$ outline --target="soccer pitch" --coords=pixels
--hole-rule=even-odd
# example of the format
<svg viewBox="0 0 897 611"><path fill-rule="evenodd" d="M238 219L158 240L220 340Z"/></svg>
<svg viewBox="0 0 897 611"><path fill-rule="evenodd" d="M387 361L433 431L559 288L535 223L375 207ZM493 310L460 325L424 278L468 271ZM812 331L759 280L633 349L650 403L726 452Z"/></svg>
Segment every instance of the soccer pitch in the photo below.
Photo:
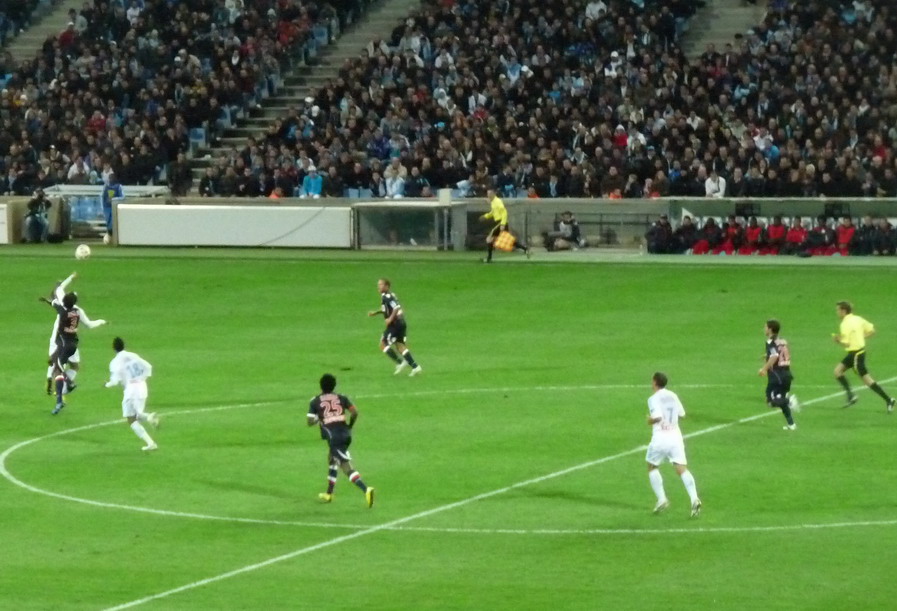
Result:
<svg viewBox="0 0 897 611"><path fill-rule="evenodd" d="M95 248L92 259L76 263L70 247L2 249L3 392L0 396L0 609L891 609L897 596L897 473L894 468L897 415L888 416L882 400L866 389L848 410L831 372L844 353L829 338L838 328L834 302L846 298L878 328L869 345L868 367L885 389L897 395L897 317L893 310L897 266L856 266L845 260L737 265L697 260L573 263L545 254L528 263L507 256L491 267L474 262L474 255ZM661 467L672 508L657 517L643 459L651 429L645 423L651 374L663 370L686 407L686 450L705 510L690 520L687 494L670 466ZM75 269L81 305L91 318L106 318L110 325L81 331L82 372L62 414L50 416L54 400L44 394L46 353L54 312L36 300ZM356 466L378 495L373 509L341 473L331 505L316 500L326 483L326 444L304 423L308 402L327 371L361 411L351 450ZM148 407L163 416L156 453L147 453L120 417L121 388L103 389L116 335L154 365ZM782 414L765 407L762 363L765 319L778 317L792 350L795 392L805 404L795 432L782 431ZM380 305L375 282L385 275L406 311L409 344L424 371L420 376L397 375L377 347L383 319L365 316Z"/></svg>

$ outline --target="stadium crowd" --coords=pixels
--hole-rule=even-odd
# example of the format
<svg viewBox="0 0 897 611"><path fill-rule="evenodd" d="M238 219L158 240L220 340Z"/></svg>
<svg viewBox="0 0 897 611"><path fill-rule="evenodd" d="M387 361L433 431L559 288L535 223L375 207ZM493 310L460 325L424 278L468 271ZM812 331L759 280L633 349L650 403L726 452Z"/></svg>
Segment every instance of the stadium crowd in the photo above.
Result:
<svg viewBox="0 0 897 611"><path fill-rule="evenodd" d="M222 173L261 150L299 152L295 176L279 178L307 196L338 195L388 197L421 196L447 186L461 195L480 196L492 184L505 196L638 198L643 197L736 197L897 196L897 161L893 148L897 110L897 65L895 61L897 15L887 0L770 2L768 17L737 44L707 51L690 62L676 44L696 3L685 0L666 2L535 0L512 2L429 0L386 39L373 39L364 53L265 135L217 162ZM268 189L276 181L268 167Z"/></svg>
<svg viewBox="0 0 897 611"><path fill-rule="evenodd" d="M175 193L187 193L193 181L187 159L191 130L199 130L202 137L214 140L238 112L248 110L279 87L281 70L306 47L316 25L326 25L366 6L366 0L338 0L319 5L296 0L143 0L86 1L81 10L69 10L69 21L59 34L47 39L38 57L7 72L0 95L0 192L24 195L53 184L103 184L112 172L123 184L157 184L167 179Z"/></svg>
<svg viewBox="0 0 897 611"><path fill-rule="evenodd" d="M387 38L372 40L360 57L343 65L339 76L293 107L263 134L213 160L198 186L200 195L421 197L448 186L459 195L480 196L492 185L504 196L637 198L648 197L897 197L897 60L897 14L889 0L770 0L767 18L736 43L689 61L677 44L700 0L427 0ZM118 0L109 3L88 1L35 60L13 71L0 95L0 191L28 193L37 186L103 181L112 170L124 185L168 181L177 195L194 187L187 156L190 130L206 127L213 141L235 112L256 104L263 93L276 88L285 59L310 35L312 24L361 9L359 0L316 4L283 0Z"/></svg>

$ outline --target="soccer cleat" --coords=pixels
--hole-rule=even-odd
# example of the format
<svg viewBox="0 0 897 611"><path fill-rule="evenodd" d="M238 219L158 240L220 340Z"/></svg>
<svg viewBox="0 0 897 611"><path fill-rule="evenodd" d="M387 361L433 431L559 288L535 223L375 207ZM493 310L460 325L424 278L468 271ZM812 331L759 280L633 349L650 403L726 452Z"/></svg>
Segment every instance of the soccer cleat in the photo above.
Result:
<svg viewBox="0 0 897 611"><path fill-rule="evenodd" d="M787 424L783 426L783 430L792 431L796 430L797 427L796 424Z"/></svg>
<svg viewBox="0 0 897 611"><path fill-rule="evenodd" d="M858 402L858 397L855 395L850 395L847 400L847 403L842 407L847 408L848 408L854 405Z"/></svg>
<svg viewBox="0 0 897 611"><path fill-rule="evenodd" d="M693 518L699 515L702 508L702 503L700 499L696 499L691 506L691 511L690 516Z"/></svg>
<svg viewBox="0 0 897 611"><path fill-rule="evenodd" d="M154 451L158 449L158 445L155 443L151 443L144 446L142 447L142 451L148 452L150 451Z"/></svg>
<svg viewBox="0 0 897 611"><path fill-rule="evenodd" d="M801 405L796 395L791 394L788 398L788 407L793 411L798 413L801 409Z"/></svg>
<svg viewBox="0 0 897 611"><path fill-rule="evenodd" d="M371 508L374 503L374 488L369 486L365 492L365 499L368 507Z"/></svg>
<svg viewBox="0 0 897 611"><path fill-rule="evenodd" d="M154 429L158 429L160 425L160 417L154 412L149 414L148 415L148 422Z"/></svg>
<svg viewBox="0 0 897 611"><path fill-rule="evenodd" d="M61 401L56 404L56 405L52 412L51 411L52 415L56 415L65 407L65 403Z"/></svg>
<svg viewBox="0 0 897 611"><path fill-rule="evenodd" d="M480 259L482 263L491 264L492 262L492 260L487 258Z"/></svg>
<svg viewBox="0 0 897 611"><path fill-rule="evenodd" d="M418 365L418 366L414 367L410 373L409 372L409 377L412 377L417 375L421 373L422 371L422 367Z"/></svg>
<svg viewBox="0 0 897 611"><path fill-rule="evenodd" d="M394 371L394 375L397 375L407 367L407 362L403 360L401 362L397 364Z"/></svg>
<svg viewBox="0 0 897 611"><path fill-rule="evenodd" d="M887 404L887 413L889 414L893 413L895 406L896 403L897 405L897 399L893 398L890 398Z"/></svg>
<svg viewBox="0 0 897 611"><path fill-rule="evenodd" d="M669 501L665 499L662 501L658 501L653 510L653 513L658 514L663 512L668 509L670 505Z"/></svg>
<svg viewBox="0 0 897 611"><path fill-rule="evenodd" d="M77 385L69 381L66 386L67 386L67 393L70 394L76 390L77 386Z"/></svg>
<svg viewBox="0 0 897 611"><path fill-rule="evenodd" d="M321 502L325 503L329 503L332 502L333 496L332 494L328 493L320 493L318 494L318 498Z"/></svg>

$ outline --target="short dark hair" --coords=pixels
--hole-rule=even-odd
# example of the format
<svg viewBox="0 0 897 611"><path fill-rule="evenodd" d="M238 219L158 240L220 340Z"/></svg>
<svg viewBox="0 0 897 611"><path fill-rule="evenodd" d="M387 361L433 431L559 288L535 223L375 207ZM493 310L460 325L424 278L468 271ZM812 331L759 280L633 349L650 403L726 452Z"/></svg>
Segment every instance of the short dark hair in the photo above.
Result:
<svg viewBox="0 0 897 611"><path fill-rule="evenodd" d="M68 309L73 308L77 302L77 293L71 292L64 295L62 302L64 307Z"/></svg>
<svg viewBox="0 0 897 611"><path fill-rule="evenodd" d="M666 374L659 372L654 373L652 378L655 384L660 388L666 388L668 381Z"/></svg>
<svg viewBox="0 0 897 611"><path fill-rule="evenodd" d="M840 301L836 303L837 307L849 314L852 313L852 304L848 301Z"/></svg>
<svg viewBox="0 0 897 611"><path fill-rule="evenodd" d="M336 378L331 374L327 373L322 376L320 380L320 387L323 393L331 393L335 389L336 385Z"/></svg>
<svg viewBox="0 0 897 611"><path fill-rule="evenodd" d="M766 326L775 334L779 333L781 327L780 322L776 319L770 319L766 321Z"/></svg>
<svg viewBox="0 0 897 611"><path fill-rule="evenodd" d="M384 277L380 278L380 281L384 283L384 284L387 288L391 288L391 283L389 279Z"/></svg>
<svg viewBox="0 0 897 611"><path fill-rule="evenodd" d="M125 347L125 344L123 339L119 337L115 337L112 344L114 350L117 352L123 351Z"/></svg>

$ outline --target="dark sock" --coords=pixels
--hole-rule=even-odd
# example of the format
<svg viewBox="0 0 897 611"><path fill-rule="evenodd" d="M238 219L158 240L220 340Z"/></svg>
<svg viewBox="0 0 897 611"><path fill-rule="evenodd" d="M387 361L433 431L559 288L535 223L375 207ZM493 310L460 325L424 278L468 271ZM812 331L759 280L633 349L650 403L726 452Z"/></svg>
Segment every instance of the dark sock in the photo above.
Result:
<svg viewBox="0 0 897 611"><path fill-rule="evenodd" d="M785 416L786 420L789 425L793 425L794 423L792 412L789 406L787 405L779 406Z"/></svg>
<svg viewBox="0 0 897 611"><path fill-rule="evenodd" d="M494 248L492 243L490 242L487 247L487 261L491 261L492 260L493 252Z"/></svg>
<svg viewBox="0 0 897 611"><path fill-rule="evenodd" d="M65 380L64 376L57 376L56 381L56 395L58 403L62 403L62 399Z"/></svg>
<svg viewBox="0 0 897 611"><path fill-rule="evenodd" d="M338 472L337 467L331 466L328 472L328 479L327 494L332 494L334 489L337 478Z"/></svg>
<svg viewBox="0 0 897 611"><path fill-rule="evenodd" d="M52 392L52 378L48 377L47 380L46 391L48 395Z"/></svg>
<svg viewBox="0 0 897 611"><path fill-rule="evenodd" d="M403 354L405 360L412 368L416 368L418 366L410 352L410 351L406 350Z"/></svg>
<svg viewBox="0 0 897 611"><path fill-rule="evenodd" d="M388 357L396 363L401 363L401 359L400 358L392 347L391 347L384 351L384 352Z"/></svg>
<svg viewBox="0 0 897 611"><path fill-rule="evenodd" d="M523 243L519 241L518 240L515 244L515 249L526 251L528 247Z"/></svg>
<svg viewBox="0 0 897 611"><path fill-rule="evenodd" d="M360 488L363 491L367 492L367 487L365 483L361 479L360 475L357 471L353 471L349 476L350 481Z"/></svg>
<svg viewBox="0 0 897 611"><path fill-rule="evenodd" d="M891 398L877 383L873 383L868 387L881 397L887 402L890 402Z"/></svg>
<svg viewBox="0 0 897 611"><path fill-rule="evenodd" d="M845 376L842 375L837 378L838 382L840 383L847 393L849 399L854 395L847 380Z"/></svg>

